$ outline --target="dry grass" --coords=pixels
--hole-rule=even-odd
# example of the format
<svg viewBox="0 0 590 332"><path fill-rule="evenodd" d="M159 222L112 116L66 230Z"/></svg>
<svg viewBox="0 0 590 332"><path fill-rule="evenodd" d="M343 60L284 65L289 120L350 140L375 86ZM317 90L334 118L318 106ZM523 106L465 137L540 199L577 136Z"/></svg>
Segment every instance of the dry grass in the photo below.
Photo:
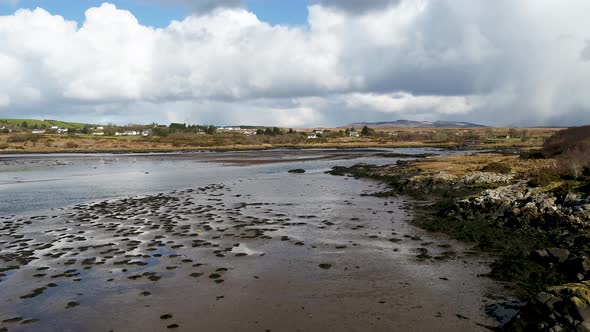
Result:
<svg viewBox="0 0 590 332"><path fill-rule="evenodd" d="M487 149L503 147L517 147L523 149L539 148L547 137L554 133L557 129L527 129L527 140L511 138L497 138L509 133L510 129L432 129L401 128L390 129L379 129L383 133L379 136L369 137L348 137L334 136L318 139L308 140L300 135L296 135L249 137L223 134L219 135L174 135L164 138L152 137L148 138L140 137L108 137L86 136L50 135L35 136L36 142L22 142L16 141L10 142L10 134L0 134L1 153L23 153L82 152L129 152L215 150L237 150L260 149L284 147L293 148L339 148L372 147L419 147L434 146L443 147L456 145L461 142L454 140L440 139L446 137L456 138L455 133L460 132L466 135L473 133L482 137L494 137L494 139L481 139L473 143L478 144L473 147ZM330 133L337 133L339 129L330 129ZM400 136L390 136L391 132Z"/></svg>
<svg viewBox="0 0 590 332"><path fill-rule="evenodd" d="M500 163L508 165L519 177L527 178L531 175L537 174L543 172L556 166L556 161L553 159L532 160L534 159L522 159L518 156L509 156L498 154L481 153L483 154L477 154L456 156L436 157L430 157L419 161L408 166L405 170L414 171L418 170L426 174L433 174L443 172L450 174L461 176L471 172L479 171L487 165L494 163Z"/></svg>

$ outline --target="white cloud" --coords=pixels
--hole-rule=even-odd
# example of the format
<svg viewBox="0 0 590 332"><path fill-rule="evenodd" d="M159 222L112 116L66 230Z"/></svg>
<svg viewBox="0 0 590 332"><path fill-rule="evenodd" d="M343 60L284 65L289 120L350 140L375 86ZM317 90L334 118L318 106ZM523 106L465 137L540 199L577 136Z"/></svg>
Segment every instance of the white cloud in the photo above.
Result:
<svg viewBox="0 0 590 332"><path fill-rule="evenodd" d="M572 0L565 4L547 0L510 1L424 0L383 1L371 8L349 10L353 2L323 1L309 7L308 26L269 25L241 7L241 1L228 0L215 10L193 15L159 29L141 25L133 14L109 4L87 10L85 21L78 24L40 9L17 11L14 15L0 16L0 116L44 115L66 118L83 114L89 119L143 122L176 120L239 123L281 124L289 126L339 125L346 121L407 117L464 119L494 124L542 124L566 113L569 122L590 121L590 98L585 90L590 83L590 63L587 59L590 23L584 14L590 12L590 1ZM186 1L196 5L211 5L213 1Z"/></svg>

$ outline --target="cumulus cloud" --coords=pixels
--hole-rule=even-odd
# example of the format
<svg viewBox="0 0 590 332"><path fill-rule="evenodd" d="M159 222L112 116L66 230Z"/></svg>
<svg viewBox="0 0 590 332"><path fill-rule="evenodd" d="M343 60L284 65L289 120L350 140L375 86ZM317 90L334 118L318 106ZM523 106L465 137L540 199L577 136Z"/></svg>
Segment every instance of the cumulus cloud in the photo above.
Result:
<svg viewBox="0 0 590 332"><path fill-rule="evenodd" d="M590 45L588 41L590 1L573 0L564 5L548 0L527 0L523 1L421 0L375 1L369 7L355 8L360 2L325 0L310 6L307 26L268 25L239 5L241 1L198 1L178 0L205 8L214 3L222 5L218 10L198 13L159 29L141 25L133 14L108 3L88 10L85 21L79 24L41 9L17 11L14 15L0 16L0 116L48 116L64 118L81 117L94 121L141 122L181 120L187 122L271 124L290 126L341 125L345 122L404 118L466 120L497 125L577 124L590 120L590 98L585 89L590 83ZM545 24L551 20L562 24Z"/></svg>

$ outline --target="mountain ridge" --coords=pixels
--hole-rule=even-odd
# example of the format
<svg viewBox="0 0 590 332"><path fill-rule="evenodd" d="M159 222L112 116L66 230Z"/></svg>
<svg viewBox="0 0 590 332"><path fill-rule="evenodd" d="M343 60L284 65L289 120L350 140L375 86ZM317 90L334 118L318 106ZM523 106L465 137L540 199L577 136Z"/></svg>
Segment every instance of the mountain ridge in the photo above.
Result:
<svg viewBox="0 0 590 332"><path fill-rule="evenodd" d="M366 126L376 128L480 128L488 126L468 122L446 121L423 121L401 120L397 120L393 121L371 122L360 122L352 123L342 127L343 128L348 128L352 127L354 128Z"/></svg>

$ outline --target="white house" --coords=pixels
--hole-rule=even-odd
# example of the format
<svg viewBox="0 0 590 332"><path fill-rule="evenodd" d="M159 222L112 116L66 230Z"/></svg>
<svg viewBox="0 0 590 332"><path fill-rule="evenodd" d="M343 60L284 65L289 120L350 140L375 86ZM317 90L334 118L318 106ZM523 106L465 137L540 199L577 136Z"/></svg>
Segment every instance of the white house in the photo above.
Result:
<svg viewBox="0 0 590 332"><path fill-rule="evenodd" d="M103 136L105 135L104 132L93 132L92 135L99 136Z"/></svg>
<svg viewBox="0 0 590 332"><path fill-rule="evenodd" d="M55 131L59 130L59 127L57 126L52 126L51 125L50 130L55 130Z"/></svg>
<svg viewBox="0 0 590 332"><path fill-rule="evenodd" d="M319 135L323 135L323 131L321 130L314 130L314 134Z"/></svg>
<svg viewBox="0 0 590 332"><path fill-rule="evenodd" d="M312 134L310 134L306 137L309 139L316 139L317 137L318 136L314 133Z"/></svg>
<svg viewBox="0 0 590 332"><path fill-rule="evenodd" d="M45 132L45 130L39 129L34 129L36 130L32 130L32 134L44 134Z"/></svg>
<svg viewBox="0 0 590 332"><path fill-rule="evenodd" d="M136 136L140 135L140 132L134 131L125 131L121 133L116 131L115 136Z"/></svg>
<svg viewBox="0 0 590 332"><path fill-rule="evenodd" d="M357 131L350 131L349 134L350 137L360 137L360 133Z"/></svg>
<svg viewBox="0 0 590 332"><path fill-rule="evenodd" d="M57 131L58 134L61 134L68 133L68 129L66 128L58 128Z"/></svg>

